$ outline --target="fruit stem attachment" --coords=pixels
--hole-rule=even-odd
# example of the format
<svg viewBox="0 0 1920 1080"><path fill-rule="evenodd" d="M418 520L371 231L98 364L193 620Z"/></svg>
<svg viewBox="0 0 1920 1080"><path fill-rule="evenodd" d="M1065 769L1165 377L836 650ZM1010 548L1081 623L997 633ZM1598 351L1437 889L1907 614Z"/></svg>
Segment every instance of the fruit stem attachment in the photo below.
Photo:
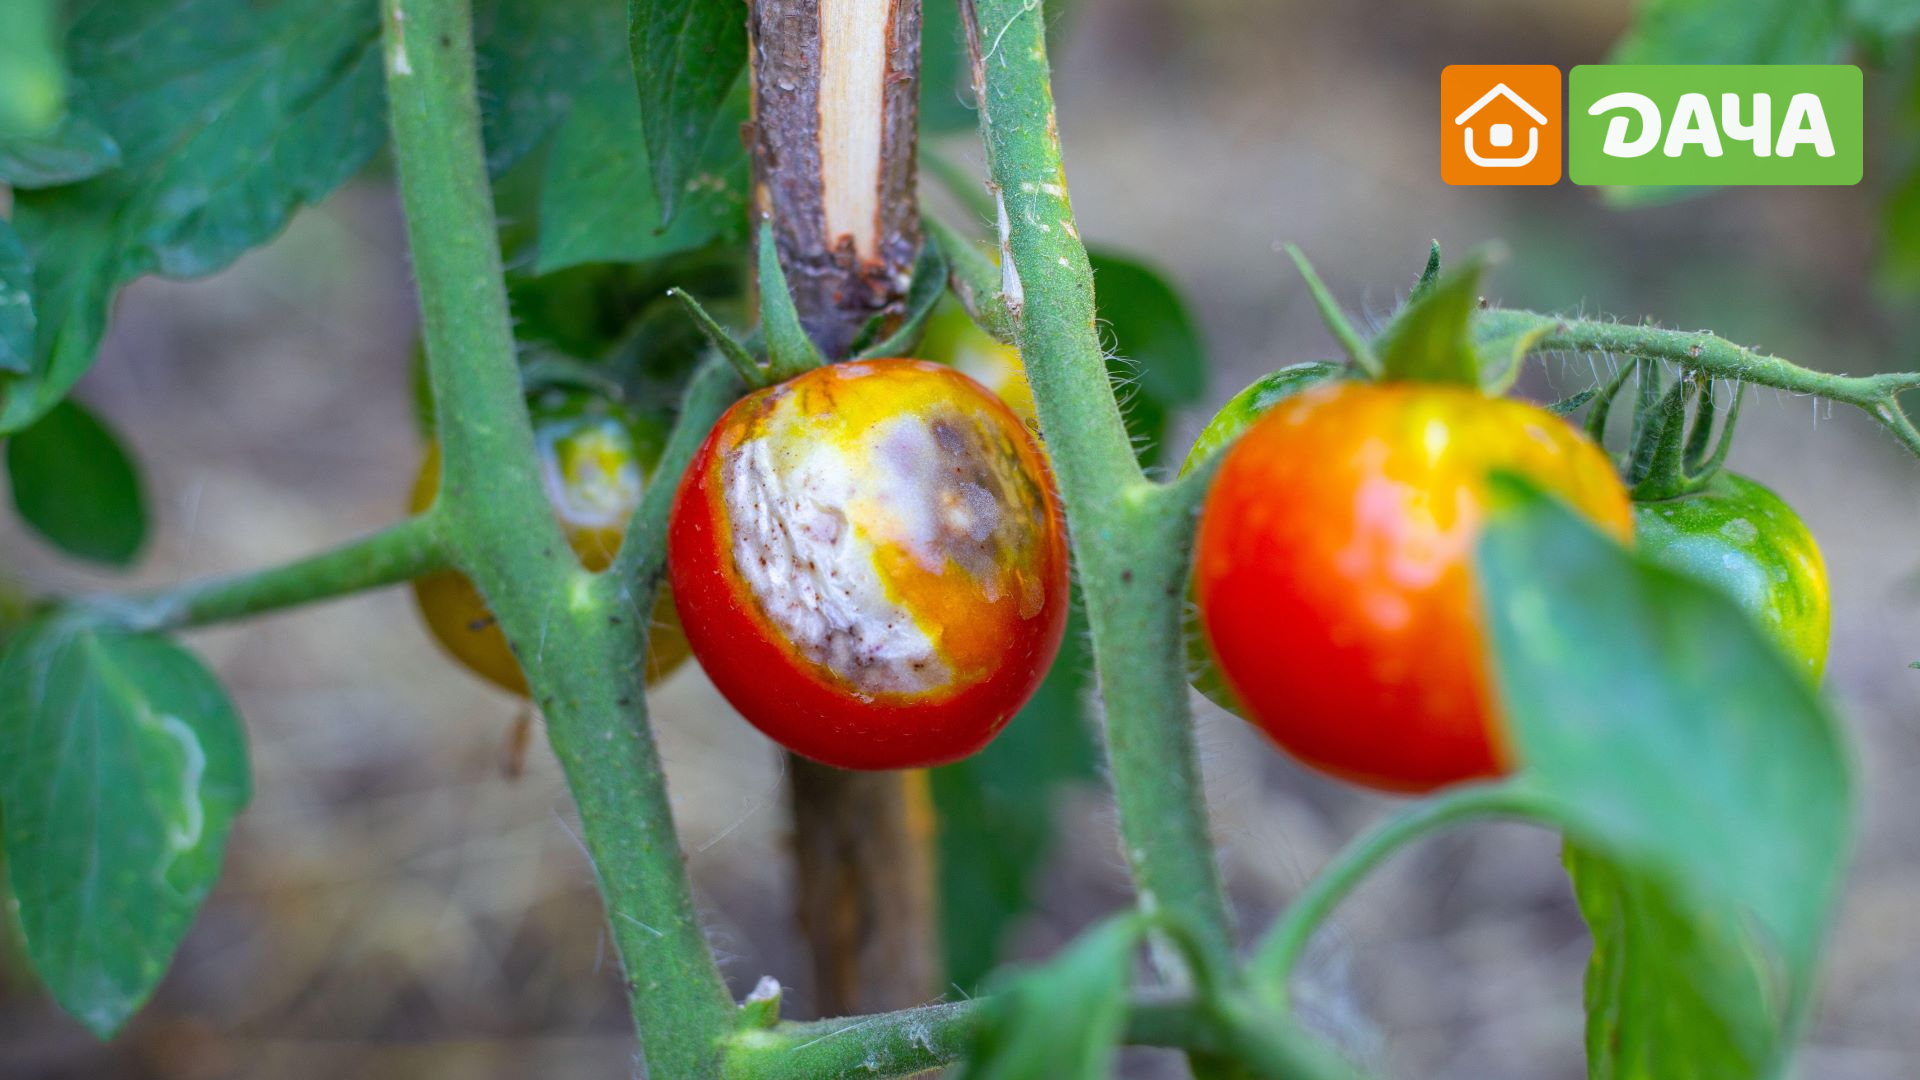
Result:
<svg viewBox="0 0 1920 1080"><path fill-rule="evenodd" d="M584 572L571 554L545 498L513 343L492 200L484 165L476 91L470 6L462 0L382 0L382 35L393 148L422 313L422 327L443 455L442 482L434 512L455 565L476 583L521 663L574 798L627 981L649 1073L654 1076L706 1080L719 1076L724 1043L735 1012L697 917L646 712L641 666L652 589ZM667 499L643 500L651 515L624 547L659 546ZM629 569L658 562L658 552L627 556ZM678 432L671 445L684 449L689 437ZM673 477L663 462L660 486ZM699 420L690 409L683 427Z"/></svg>
<svg viewBox="0 0 1920 1080"><path fill-rule="evenodd" d="M1544 819L1550 812L1535 793L1511 784L1465 787L1414 803L1344 847L1333 862L1316 874L1263 937L1249 964L1249 974L1257 991L1277 1010L1288 1007L1288 979L1319 926L1349 894L1392 855L1425 835L1464 821L1511 817Z"/></svg>

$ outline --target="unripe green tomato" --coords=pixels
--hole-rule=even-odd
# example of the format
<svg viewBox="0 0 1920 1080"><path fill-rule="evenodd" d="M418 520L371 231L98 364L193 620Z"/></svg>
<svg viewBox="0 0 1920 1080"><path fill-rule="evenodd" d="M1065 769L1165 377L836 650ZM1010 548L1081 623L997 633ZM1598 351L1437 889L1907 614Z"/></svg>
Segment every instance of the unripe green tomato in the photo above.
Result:
<svg viewBox="0 0 1920 1080"><path fill-rule="evenodd" d="M1828 578L1820 550L1802 519L1770 489L1746 477L1722 470L1701 492L1672 499L1634 504L1636 547L1653 560L1728 593L1815 683L1823 676L1829 643L1831 615Z"/></svg>
<svg viewBox="0 0 1920 1080"><path fill-rule="evenodd" d="M571 548L584 568L597 573L609 566L621 545L627 523L658 460L664 436L662 427L610 415L601 406L564 394L557 401L535 404L534 428L544 490ZM445 650L473 672L509 692L527 697L528 686L517 659L474 584L458 571L445 571L417 579L413 584L417 605L430 632ZM646 668L648 684L661 680L690 655L669 590L663 587L654 607ZM417 513L433 502L439 485L440 454L438 442L429 442L410 503Z"/></svg>
<svg viewBox="0 0 1920 1080"><path fill-rule="evenodd" d="M1230 399L1208 422L1195 441L1180 469L1182 476L1232 444L1256 420L1281 401L1311 387L1341 376L1346 370L1342 365L1325 362L1307 362L1293 365L1263 375ZM1216 664L1198 624L1197 607L1190 603L1186 631L1188 664L1193 686L1214 703L1231 712L1244 715Z"/></svg>

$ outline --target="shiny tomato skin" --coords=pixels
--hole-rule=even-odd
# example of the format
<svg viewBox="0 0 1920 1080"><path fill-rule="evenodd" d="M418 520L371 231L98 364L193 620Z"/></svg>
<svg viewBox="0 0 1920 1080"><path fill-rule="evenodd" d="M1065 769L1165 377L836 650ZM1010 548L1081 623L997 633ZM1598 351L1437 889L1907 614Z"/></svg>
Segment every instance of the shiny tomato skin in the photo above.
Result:
<svg viewBox="0 0 1920 1080"><path fill-rule="evenodd" d="M546 494L571 548L585 569L598 573L611 563L621 544L627 519L659 455L654 441L637 438L632 425L611 415L572 411L535 415L535 433ZM527 698L530 690L518 662L474 582L456 571L444 571L414 580L415 602L432 636L452 656L471 671L508 692ZM691 655L680 629L671 594L664 587L654 607L646 666L647 683L659 682ZM431 505L438 489L440 456L437 441L429 443L415 483L410 505L416 513Z"/></svg>
<svg viewBox="0 0 1920 1080"><path fill-rule="evenodd" d="M1610 460L1572 426L1534 406L1457 387L1342 381L1317 387L1279 402L1228 450L1203 508L1196 548L1195 591L1209 647L1248 718L1300 761L1333 775L1384 790L1410 793L1505 773L1513 763L1491 682L1472 564L1492 471L1514 472L1567 502L1623 542L1631 533L1631 504Z"/></svg>
<svg viewBox="0 0 1920 1080"><path fill-rule="evenodd" d="M1671 499L1634 504L1636 546L1646 557L1730 594L1813 683L1819 683L1826 663L1831 626L1831 600L1826 567L1818 545L1803 520L1776 493L1752 479L1721 470L1699 492Z"/></svg>
<svg viewBox="0 0 1920 1080"><path fill-rule="evenodd" d="M692 651L718 689L746 719L788 750L849 770L915 768L958 760L988 743L1038 687L1059 648L1068 606L1068 565L1063 522L1045 461L1020 419L997 397L953 369L920 360L888 359L832 364L744 398L721 417L681 480L669 530L669 575Z"/></svg>

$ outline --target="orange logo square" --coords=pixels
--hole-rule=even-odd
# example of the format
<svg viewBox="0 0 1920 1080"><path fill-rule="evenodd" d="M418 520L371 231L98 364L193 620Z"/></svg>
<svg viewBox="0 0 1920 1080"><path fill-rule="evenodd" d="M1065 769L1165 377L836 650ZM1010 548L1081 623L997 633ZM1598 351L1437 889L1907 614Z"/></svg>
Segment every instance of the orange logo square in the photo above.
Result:
<svg viewBox="0 0 1920 1080"><path fill-rule="evenodd" d="M1561 71L1553 65L1450 65L1442 71L1442 179L1450 185L1551 185L1561 179L1564 132Z"/></svg>

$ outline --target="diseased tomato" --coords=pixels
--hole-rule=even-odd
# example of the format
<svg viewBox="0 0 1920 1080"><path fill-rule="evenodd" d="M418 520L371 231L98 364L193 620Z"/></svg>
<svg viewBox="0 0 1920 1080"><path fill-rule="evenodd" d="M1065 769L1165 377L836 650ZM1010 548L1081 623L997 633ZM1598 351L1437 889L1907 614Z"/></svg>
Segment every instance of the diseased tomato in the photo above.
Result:
<svg viewBox="0 0 1920 1080"><path fill-rule="evenodd" d="M652 429L641 429L647 437L637 437L635 427L605 412L570 404L561 409L536 414L535 433L547 498L582 566L595 573L608 567L619 549L629 518L660 455L660 440ZM465 575L450 570L414 580L416 602L432 635L450 653L472 671L508 691L527 697L528 689L524 674L477 588ZM648 683L659 681L685 661L689 654L669 591L663 589L654 607L646 672ZM432 503L439 485L439 444L430 442L411 497L416 513Z"/></svg>
<svg viewBox="0 0 1920 1080"><path fill-rule="evenodd" d="M1263 375L1227 401L1202 429L1179 470L1183 476L1231 445L1252 424L1281 401L1307 389L1343 375L1347 371L1346 366L1327 362L1308 362L1292 365ZM1207 647L1195 607L1190 610L1186 632L1189 671L1193 687L1223 709L1244 715Z"/></svg>
<svg viewBox="0 0 1920 1080"><path fill-rule="evenodd" d="M1285 399L1245 431L1225 456L1204 507L1197 540L1194 590L1208 643L1246 716L1295 757L1328 773L1382 789L1412 792L1503 773L1511 763L1489 669L1472 564L1492 471L1513 472L1561 498L1622 541L1630 537L1632 508L1606 454L1564 421L1532 405L1431 384L1336 382Z"/></svg>
<svg viewBox="0 0 1920 1080"><path fill-rule="evenodd" d="M959 759L986 745L1036 689L1058 650L1068 606L1068 560L1062 519L1044 459L1020 419L993 394L951 368L920 360L886 359L829 365L741 399L718 422L682 479L669 528L669 573L691 648L719 690L748 720L786 748L829 765L861 769L921 767Z"/></svg>
<svg viewBox="0 0 1920 1080"><path fill-rule="evenodd" d="M1751 479L1722 470L1700 492L1678 498L1639 503L1633 507L1637 548L1655 561L1729 593L1816 684L1824 673L1831 623L1829 584L1822 554L1803 520L1771 490Z"/></svg>

